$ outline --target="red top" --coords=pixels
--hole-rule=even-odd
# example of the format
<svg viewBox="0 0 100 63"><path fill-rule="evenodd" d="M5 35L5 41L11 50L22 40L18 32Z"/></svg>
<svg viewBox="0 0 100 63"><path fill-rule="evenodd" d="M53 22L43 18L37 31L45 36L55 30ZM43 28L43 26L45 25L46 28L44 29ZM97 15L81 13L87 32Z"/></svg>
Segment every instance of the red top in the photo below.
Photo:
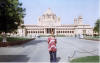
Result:
<svg viewBox="0 0 100 63"><path fill-rule="evenodd" d="M56 51L56 39L52 37L49 37L48 40L48 50L50 51L54 51L52 52Z"/></svg>

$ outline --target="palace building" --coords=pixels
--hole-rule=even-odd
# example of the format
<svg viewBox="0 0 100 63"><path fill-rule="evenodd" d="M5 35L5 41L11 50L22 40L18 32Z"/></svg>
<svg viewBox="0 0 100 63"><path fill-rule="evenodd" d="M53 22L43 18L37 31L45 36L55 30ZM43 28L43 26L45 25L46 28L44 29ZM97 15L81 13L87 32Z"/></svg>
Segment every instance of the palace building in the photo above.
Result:
<svg viewBox="0 0 100 63"><path fill-rule="evenodd" d="M78 16L80 17L74 19L74 23L72 24L61 24L61 19L60 21L61 18L57 16L55 16L57 15L53 13L50 8L48 9L47 10L47 11L43 13L43 15L38 18L38 24L34 25L35 24L31 25L23 25L25 26L24 29L20 29L22 28L18 29L17 35L22 36L27 36L42 35L50 35L51 32L54 32L55 35L60 35L71 36L80 35L78 34L87 35L93 35L93 29L90 25L86 24L84 24L82 23L83 19L82 16Z"/></svg>

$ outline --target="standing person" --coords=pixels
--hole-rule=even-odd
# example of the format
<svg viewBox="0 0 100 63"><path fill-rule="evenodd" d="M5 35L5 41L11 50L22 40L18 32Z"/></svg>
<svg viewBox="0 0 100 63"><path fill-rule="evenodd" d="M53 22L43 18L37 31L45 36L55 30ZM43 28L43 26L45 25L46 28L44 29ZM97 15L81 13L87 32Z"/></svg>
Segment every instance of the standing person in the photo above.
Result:
<svg viewBox="0 0 100 63"><path fill-rule="evenodd" d="M56 50L56 44L57 42L55 37L53 33L53 31L51 36L50 34L50 37L48 39L48 48L50 56L50 62L56 62L56 52L57 48Z"/></svg>

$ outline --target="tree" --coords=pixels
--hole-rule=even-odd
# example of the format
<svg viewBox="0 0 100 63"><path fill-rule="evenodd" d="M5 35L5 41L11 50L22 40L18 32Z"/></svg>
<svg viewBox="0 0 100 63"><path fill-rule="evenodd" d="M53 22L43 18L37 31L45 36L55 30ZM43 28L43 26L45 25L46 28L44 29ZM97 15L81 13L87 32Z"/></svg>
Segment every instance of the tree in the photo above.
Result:
<svg viewBox="0 0 100 63"><path fill-rule="evenodd" d="M99 36L100 34L100 19L98 19L95 24L94 31L98 33Z"/></svg>
<svg viewBox="0 0 100 63"><path fill-rule="evenodd" d="M25 14L24 15L25 9L26 8L22 8L22 3L18 3L20 2L17 0L0 0L0 32L2 32L4 36L3 39L5 40L2 42L6 42L6 33L10 33L16 30L17 28L18 30L18 28L21 24L22 23L23 23L22 17L23 18Z"/></svg>
<svg viewBox="0 0 100 63"><path fill-rule="evenodd" d="M22 30L22 37L23 35L23 29L26 27L22 24L21 26Z"/></svg>

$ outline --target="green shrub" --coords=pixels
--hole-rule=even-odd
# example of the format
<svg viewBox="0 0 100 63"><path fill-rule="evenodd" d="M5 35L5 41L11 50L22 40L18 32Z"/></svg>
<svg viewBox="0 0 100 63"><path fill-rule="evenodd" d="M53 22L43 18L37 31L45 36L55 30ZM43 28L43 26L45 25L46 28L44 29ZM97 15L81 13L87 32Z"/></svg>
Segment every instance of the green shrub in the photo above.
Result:
<svg viewBox="0 0 100 63"><path fill-rule="evenodd" d="M27 38L15 37L7 37L7 40L8 42L13 41L25 40L27 40ZM0 42L2 42L2 37L0 37Z"/></svg>

